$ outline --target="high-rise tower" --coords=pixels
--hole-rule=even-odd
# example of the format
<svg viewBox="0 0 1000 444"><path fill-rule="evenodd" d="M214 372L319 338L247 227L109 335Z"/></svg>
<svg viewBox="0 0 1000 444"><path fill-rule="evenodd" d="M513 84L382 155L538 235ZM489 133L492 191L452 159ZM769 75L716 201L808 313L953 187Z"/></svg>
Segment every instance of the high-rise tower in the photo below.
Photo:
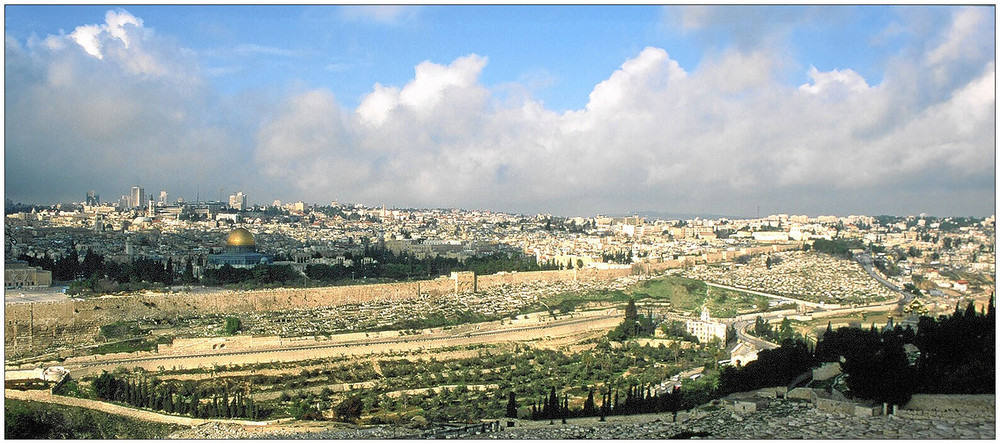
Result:
<svg viewBox="0 0 1000 444"><path fill-rule="evenodd" d="M236 193L229 196L229 206L234 209L241 211L247 209L247 198L245 194L241 191Z"/></svg>
<svg viewBox="0 0 1000 444"><path fill-rule="evenodd" d="M132 186L130 193L130 207L140 207L146 204L146 200L144 188L137 186Z"/></svg>
<svg viewBox="0 0 1000 444"><path fill-rule="evenodd" d="M100 198L99 194L97 194L95 190L89 190L86 195L86 200L85 202L87 206L100 206Z"/></svg>

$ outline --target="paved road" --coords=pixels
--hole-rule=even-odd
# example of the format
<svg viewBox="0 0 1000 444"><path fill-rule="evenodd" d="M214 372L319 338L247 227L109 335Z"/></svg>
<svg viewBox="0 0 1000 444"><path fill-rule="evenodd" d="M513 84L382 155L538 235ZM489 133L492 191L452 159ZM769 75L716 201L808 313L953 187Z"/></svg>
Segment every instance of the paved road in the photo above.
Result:
<svg viewBox="0 0 1000 444"><path fill-rule="evenodd" d="M915 296L908 292L902 291L900 287L886 280L876 273L873 267L873 260L869 254L865 253L855 256L855 260L865 269L868 274L889 289L900 294L900 298L893 302L877 304L859 307L824 310L820 308L815 311L828 315L843 313L850 313L862 311L880 311L888 308L903 307L912 302ZM766 313L757 313L743 316L734 323L738 339L749 343L760 349L776 349L778 345L749 334L746 330L755 323L756 316L760 315L766 320L770 321L786 316ZM709 285L757 294L769 297L804 302L775 295L714 284L705 282ZM818 307L818 304L810 303L804 303L809 306ZM754 319L746 319L751 317Z"/></svg>
<svg viewBox="0 0 1000 444"><path fill-rule="evenodd" d="M751 335L747 331L750 327L755 324L755 320L740 320L733 323L736 330L738 340L749 343L759 350L772 349L778 348L779 345ZM768 320L777 319L779 316L767 313L758 314Z"/></svg>
<svg viewBox="0 0 1000 444"><path fill-rule="evenodd" d="M900 306L908 305L916 296L908 292L904 291L898 286L881 277L873 268L873 258L867 253L863 253L856 256L855 260L865 269L868 274L879 282L884 286L895 292L901 293L902 297L901 299L897 301Z"/></svg>

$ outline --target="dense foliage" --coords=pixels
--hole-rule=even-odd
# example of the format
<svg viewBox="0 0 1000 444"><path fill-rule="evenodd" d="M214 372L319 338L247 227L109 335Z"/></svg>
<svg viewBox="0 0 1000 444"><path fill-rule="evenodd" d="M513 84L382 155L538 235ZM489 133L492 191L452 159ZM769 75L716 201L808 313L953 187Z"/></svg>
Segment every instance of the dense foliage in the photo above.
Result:
<svg viewBox="0 0 1000 444"><path fill-rule="evenodd" d="M225 318L224 330L227 335L234 335L242 329L242 324L240 318L230 316Z"/></svg>
<svg viewBox="0 0 1000 444"><path fill-rule="evenodd" d="M241 418L258 419L266 416L267 412L256 404L248 389L226 385L214 387L188 385L174 381L164 382L155 377L149 378L144 374L125 376L104 372L92 381L91 388L94 396L101 400L116 402L133 406L203 418Z"/></svg>
<svg viewBox="0 0 1000 444"><path fill-rule="evenodd" d="M994 303L992 297L985 313L977 313L971 301L963 313L957 306L955 313L949 317L941 316L936 319L921 316L914 342L921 354L917 364L917 389L922 393L995 393L995 324Z"/></svg>
<svg viewBox="0 0 1000 444"><path fill-rule="evenodd" d="M917 331L899 326L879 331L873 327L868 330L844 327L836 330L828 328L811 354L801 340L785 340L779 349L761 351L757 360L742 367L726 367L720 376L719 393L724 394L790 383L797 375L822 362L840 362L850 395L857 398L899 405L905 404L913 393L995 393L995 328L994 307L992 299L986 311L978 314L972 301L963 312L958 306L953 315L934 318L925 316L920 318ZM919 354L907 354L906 344L914 344Z"/></svg>
<svg viewBox="0 0 1000 444"><path fill-rule="evenodd" d="M800 340L787 340L777 349L760 351L757 360L751 362L744 366L737 367L729 366L723 368L719 377L719 385L716 393L721 396L736 392L748 391L766 387L786 385L799 375L811 369L815 365L815 360L805 343Z"/></svg>
<svg viewBox="0 0 1000 444"><path fill-rule="evenodd" d="M532 258L519 253L472 257L463 261L453 258L430 256L419 259L408 253L396 254L383 247L365 245L362 251L357 253L345 252L344 259L348 266L340 264L308 264L302 274L286 264L259 264L249 269L232 267L228 264L218 268L205 268L200 283L217 286L236 285L252 288L282 286L327 285L355 279L381 279L398 280L431 278L457 271L473 271L481 275L492 274L502 271L534 271L559 269L559 265L553 262L539 264ZM73 245L59 260L46 256L39 258L22 254L19 259L52 272L55 281L70 281L70 293L77 294L89 292L101 293L149 289L155 286L170 286L176 283L191 284L200 282L195 276L193 263L189 258L182 266L174 264L172 258L164 260L136 258L124 264L110 261L88 249L82 260Z"/></svg>
<svg viewBox="0 0 1000 444"><path fill-rule="evenodd" d="M630 298L625 310L625 316L621 324L607 334L608 338L615 341L623 341L634 338L646 336L651 336L654 332L656 327L651 318L647 316L639 316L637 310L634 298Z"/></svg>
<svg viewBox="0 0 1000 444"><path fill-rule="evenodd" d="M777 344L781 344L790 341L803 341L806 339L802 335L796 332L791 326L791 320L787 318L783 318L781 322L776 329L766 320L762 316L757 316L754 326L754 336L766 339Z"/></svg>
<svg viewBox="0 0 1000 444"><path fill-rule="evenodd" d="M812 245L813 250L835 256L850 258L850 254L849 251L853 249L864 249L863 245L859 240L836 239L831 240L819 239L815 239Z"/></svg>
<svg viewBox="0 0 1000 444"><path fill-rule="evenodd" d="M8 398L4 402L4 426L6 439L162 439L174 430L178 426L144 422L117 415L111 415L83 408L16 400Z"/></svg>

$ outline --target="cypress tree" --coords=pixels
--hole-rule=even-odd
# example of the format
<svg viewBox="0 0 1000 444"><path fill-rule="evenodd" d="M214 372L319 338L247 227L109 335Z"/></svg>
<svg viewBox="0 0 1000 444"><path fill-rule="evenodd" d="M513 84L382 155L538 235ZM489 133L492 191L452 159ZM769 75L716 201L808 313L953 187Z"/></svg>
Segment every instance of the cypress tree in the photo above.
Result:
<svg viewBox="0 0 1000 444"><path fill-rule="evenodd" d="M965 317L970 319L975 317L976 316L975 307L975 301L973 300L974 301L970 301L966 309L965 313Z"/></svg>
<svg viewBox="0 0 1000 444"><path fill-rule="evenodd" d="M508 401L506 408L506 418L512 418L517 419L517 408L515 392L509 392Z"/></svg>
<svg viewBox="0 0 1000 444"><path fill-rule="evenodd" d="M550 389L550 393L547 401L545 406L543 410L543 416L547 418L552 418L556 416L559 409L559 402L553 385Z"/></svg>
<svg viewBox="0 0 1000 444"><path fill-rule="evenodd" d="M603 422L606 420L607 408L607 386L603 392L602 390L602 404L600 408L600 421Z"/></svg>
<svg viewBox="0 0 1000 444"><path fill-rule="evenodd" d="M197 393L192 393L189 400L188 409L188 413L193 417L198 415L199 399Z"/></svg>
<svg viewBox="0 0 1000 444"><path fill-rule="evenodd" d="M128 404L134 404L133 399L134 399L133 388L130 380L125 380L125 402Z"/></svg>
<svg viewBox="0 0 1000 444"><path fill-rule="evenodd" d="M584 404L583 411L584 416L593 416L595 408L594 397L594 388L590 388L589 392L588 397Z"/></svg>
<svg viewBox="0 0 1000 444"><path fill-rule="evenodd" d="M163 283L167 285L173 285L173 280L174 270L173 265L172 258L168 258L165 267L165 277Z"/></svg>

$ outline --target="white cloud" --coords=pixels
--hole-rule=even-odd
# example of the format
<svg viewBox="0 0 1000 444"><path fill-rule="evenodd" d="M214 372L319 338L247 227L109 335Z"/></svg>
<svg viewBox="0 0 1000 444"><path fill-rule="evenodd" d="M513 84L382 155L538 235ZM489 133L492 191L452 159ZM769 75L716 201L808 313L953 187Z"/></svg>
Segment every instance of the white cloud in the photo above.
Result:
<svg viewBox="0 0 1000 444"><path fill-rule="evenodd" d="M809 76L813 80L813 84L804 84L799 87L800 90L816 95L835 93L847 94L864 92L869 89L869 86L864 78L852 70L848 69L842 70L834 70L827 72L820 72L814 67L810 67Z"/></svg>
<svg viewBox="0 0 1000 444"><path fill-rule="evenodd" d="M125 48L129 48L132 39L129 35L130 31L134 29L142 28L142 20L137 18L123 10L107 11L104 25L85 25L77 27L69 36L89 54L99 59L103 59L102 47L109 38L120 41Z"/></svg>
<svg viewBox="0 0 1000 444"><path fill-rule="evenodd" d="M977 38L976 29L986 18L986 13L993 13L989 8L969 7L957 10L950 27L946 32L944 39L936 48L927 53L927 63L934 65L959 58L966 54L972 48L968 43L969 39Z"/></svg>
<svg viewBox="0 0 1000 444"><path fill-rule="evenodd" d="M29 39L26 46L5 44L5 80L7 84L5 103L7 193L12 196L34 194L46 200L77 195L80 189L94 188L110 198L138 182L152 186L174 187L174 194L193 198L196 185L211 186L239 157L234 128L222 128L212 123L220 121L217 103L199 75L200 68L185 50L143 28L142 21L123 10L109 11L104 24L79 27L69 35L54 35ZM35 178L50 178L38 185Z"/></svg>
<svg viewBox="0 0 1000 444"><path fill-rule="evenodd" d="M409 19L418 13L419 7L411 5L353 5L349 6L342 6L341 15L344 19L351 20L361 20L390 25L396 25Z"/></svg>
<svg viewBox="0 0 1000 444"><path fill-rule="evenodd" d="M130 25L136 28L141 28L143 24L142 20L122 10L116 11L108 11L106 14L106 25L104 28L110 35L119 40L128 48L130 44L130 37L125 25Z"/></svg>
<svg viewBox="0 0 1000 444"><path fill-rule="evenodd" d="M355 109L344 108L330 90L304 85L273 100L272 92L243 91L239 97L219 97L201 77L206 71L182 49L119 12L95 28L29 41L25 48L8 36L5 42L7 93L5 106L8 188L27 193L36 177L56 177L49 186L73 190L99 187L112 176L121 180L101 193L109 196L139 179L165 188L201 186L202 191L252 180L273 198L326 202L333 198L401 206L454 206L580 214L648 209L749 214L758 203L789 212L893 212L922 205L920 191L943 198L925 205L948 209L958 201L979 211L970 197L991 192L968 185L991 182L995 171L995 74L992 56L976 49L953 59L934 54L954 40L968 44L982 35L957 32L970 19L960 13L932 44L905 49L888 63L882 80L875 84L847 65L827 70L799 68L809 81L786 84L788 62L779 51L760 47L732 48L705 56L696 68L685 71L664 48L648 47L629 58L592 89L585 108L554 112L532 96L531 76L490 87L481 82L489 59L473 53L450 61L425 61L414 67L412 79L399 85L376 84ZM38 152L52 157L50 165L37 162ZM695 15L691 26L710 26ZM266 52L275 48L244 47L247 51Z"/></svg>
<svg viewBox="0 0 1000 444"><path fill-rule="evenodd" d="M463 90L474 87L480 73L487 62L486 58L473 54L456 59L451 65L445 66L426 61L416 66L414 79L401 89L376 84L374 91L365 97L356 109L366 123L381 124L393 110L400 108L420 114L424 114L435 108L444 98L449 89Z"/></svg>
<svg viewBox="0 0 1000 444"><path fill-rule="evenodd" d="M89 54L100 59L104 57L101 52L101 44L99 40L99 35L103 32L103 28L98 25L88 25L77 27L69 36Z"/></svg>
<svg viewBox="0 0 1000 444"><path fill-rule="evenodd" d="M796 88L776 82L774 54L730 50L686 73L662 48L646 48L593 88L587 107L558 114L525 95L514 101L490 100L491 95L478 81L486 59L471 54L446 65L424 62L416 67L413 79L401 88L377 84L349 118L328 98L318 115L339 116L321 125L308 124L307 115L288 114L263 127L260 138L268 140L280 134L281 143L261 143L257 150L284 148L290 153L309 153L270 160L291 165L271 175L296 177L302 193L316 192L335 177L338 195L351 194L390 204L544 209L594 207L573 212L619 211L641 208L705 208L699 199L712 199L722 212L750 196L793 195L796 189L821 190L844 203L857 193L891 193L899 177L920 176L932 170L941 177L962 177L965 173L987 174L992 162L992 64L981 78L958 89L947 103L924 109L910 109L910 102L894 102L892 84L873 87L853 69L808 70L811 81Z"/></svg>

